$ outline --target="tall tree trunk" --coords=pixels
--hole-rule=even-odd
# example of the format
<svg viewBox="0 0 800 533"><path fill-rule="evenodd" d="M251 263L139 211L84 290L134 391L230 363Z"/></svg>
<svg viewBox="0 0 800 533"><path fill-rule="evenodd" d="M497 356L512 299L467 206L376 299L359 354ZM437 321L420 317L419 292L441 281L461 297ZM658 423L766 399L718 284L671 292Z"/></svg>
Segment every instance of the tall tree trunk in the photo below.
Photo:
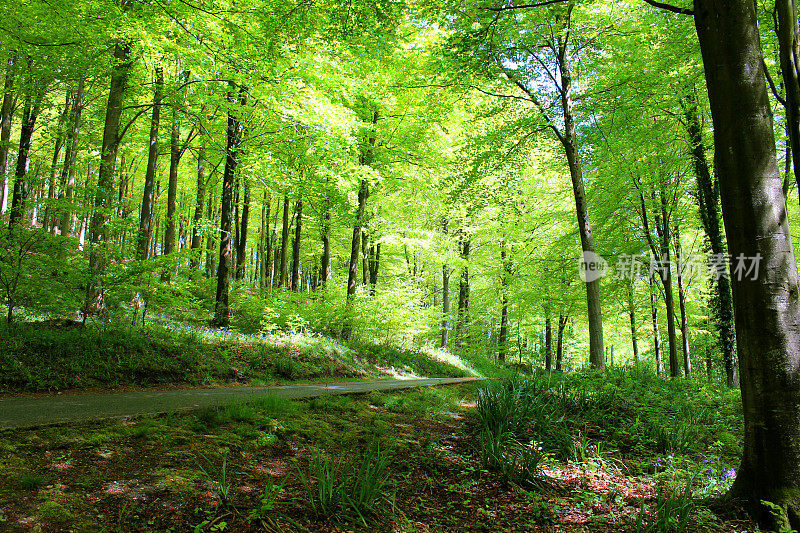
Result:
<svg viewBox="0 0 800 533"><path fill-rule="evenodd" d="M239 235L237 244L236 263L236 273L235 278L240 281L245 279L246 256L250 212L251 188L249 179L243 176L242 179L244 183L244 192Z"/></svg>
<svg viewBox="0 0 800 533"><path fill-rule="evenodd" d="M2 104L0 108L0 215L5 214L7 208L9 188L8 157L11 139L11 130L15 100L13 90L15 71L16 54L12 52L9 56L5 73Z"/></svg>
<svg viewBox="0 0 800 533"><path fill-rule="evenodd" d="M380 242L374 243L374 242L370 245L369 256L369 277L370 295L374 297L376 293L376 288L378 277L380 262L381 244Z"/></svg>
<svg viewBox="0 0 800 533"><path fill-rule="evenodd" d="M164 246L163 255L173 254L176 247L176 224L178 173L183 150L180 145L181 125L180 117L181 105L176 101L171 104L172 116L170 138L170 162L167 195L167 211L165 223ZM161 276L164 281L170 281L170 269L166 269ZM188 76L188 72L179 69L178 82Z"/></svg>
<svg viewBox="0 0 800 533"><path fill-rule="evenodd" d="M634 362L638 364L639 359L639 355L635 311L633 286L634 280L631 280L628 286L627 296L628 300L628 308L630 323L632 347L634 358Z"/></svg>
<svg viewBox="0 0 800 533"><path fill-rule="evenodd" d="M555 370L559 372L562 371L563 359L563 343L564 331L568 322L569 318L563 314L559 314L559 319L557 335L556 358Z"/></svg>
<svg viewBox="0 0 800 533"><path fill-rule="evenodd" d="M331 277L331 248L330 244L331 230L331 217L330 206L326 203L324 207L325 211L324 212L321 233L322 246L321 269L321 284L322 288L327 288Z"/></svg>
<svg viewBox="0 0 800 533"><path fill-rule="evenodd" d="M115 64L111 75L109 95L106 110L97 187L94 203L95 211L92 218L90 232L91 247L89 265L90 278L87 288L84 309L84 314L96 314L104 310L102 279L107 263L107 252L99 248L107 246L109 234L106 211L110 209L114 196L114 176L117 159L117 154L120 142L119 129L120 118L123 110L123 99L129 77L133 64L131 57L132 42L128 41L116 45L114 55ZM123 10L129 9L132 2L123 0Z"/></svg>
<svg viewBox="0 0 800 533"><path fill-rule="evenodd" d="M544 342L545 354L545 368L548 372L552 371L552 329L550 309L549 304L545 308L545 338Z"/></svg>
<svg viewBox="0 0 800 533"><path fill-rule="evenodd" d="M664 188L660 187L660 201L661 215L656 218L656 223L659 228L661 247L659 260L661 264L659 271L665 295L665 305L667 317L668 347L670 377L677 377L681 374L677 351L677 337L675 325L675 310L672 280L671 241L671 234Z"/></svg>
<svg viewBox="0 0 800 533"><path fill-rule="evenodd" d="M20 138L12 200L9 219L9 228L13 228L21 219L25 211L25 202L29 193L29 183L27 178L30 164L30 153L35 124L40 110L44 90L32 89L36 94L29 93L26 95L20 131Z"/></svg>
<svg viewBox="0 0 800 533"><path fill-rule="evenodd" d="M161 66L155 68L155 84L152 114L150 128L148 152L148 159L143 190L143 195L139 220L139 230L137 242L137 258L141 260L149 259L153 238L155 195L155 187L158 150L158 134L160 115L161 101L163 97L163 90L164 80Z"/></svg>
<svg viewBox="0 0 800 533"><path fill-rule="evenodd" d="M714 127L715 169L719 177L723 216L731 257L760 257L760 267L756 276L735 276L732 281L744 422L743 458L730 495L744 499L762 512L758 517L765 526L800 529L800 355L800 286L775 150L772 115L766 85L755 4L749 0L695 0L695 20L708 88ZM777 519L760 503L765 500L780 507L784 515Z"/></svg>
<svg viewBox="0 0 800 533"><path fill-rule="evenodd" d="M67 137L63 168L61 172L62 194L66 204L63 209L59 225L61 235L69 235L74 231L75 221L75 216L72 206L75 195L75 171L77 156L81 116L84 105L85 76L80 76L74 98L72 102L71 118Z"/></svg>
<svg viewBox="0 0 800 533"><path fill-rule="evenodd" d="M656 374L660 376L663 371L662 365L661 344L658 321L657 296L657 292L654 281L654 276L649 276L650 290L650 296L651 314L653 333L654 350L656 366Z"/></svg>
<svg viewBox="0 0 800 533"><path fill-rule="evenodd" d="M441 341L439 346L444 349L447 348L450 326L450 314L451 310L450 295L450 270L446 262L442 266L442 296L443 294L442 303Z"/></svg>
<svg viewBox="0 0 800 533"><path fill-rule="evenodd" d="M264 188L263 192L261 222L260 235L259 258L260 263L259 268L260 273L259 278L259 287L262 292L267 288L269 258L271 254L270 231L269 225L270 213L270 197L268 189Z"/></svg>
<svg viewBox="0 0 800 533"><path fill-rule="evenodd" d="M216 242L214 238L214 234L210 233L207 238L206 245L205 277L209 279L214 276L215 253L214 253ZM208 219L211 224L211 227L216 227L218 222L217 217L218 210L215 207L217 199L215 194L211 194L208 201L207 214Z"/></svg>
<svg viewBox="0 0 800 533"><path fill-rule="evenodd" d="M682 338L682 346L683 364L685 376L689 377L691 370L691 365L689 337L688 321L686 307L686 297L683 279L683 268L684 264L680 239L680 231L678 226L675 226L674 235L675 240L676 266L676 275L678 290L681 319L680 327Z"/></svg>
<svg viewBox="0 0 800 533"><path fill-rule="evenodd" d="M288 268L287 255L289 236L290 231L289 224L289 213L290 201L288 192L284 194L283 211L280 256L280 275L279 286L286 289L288 276Z"/></svg>
<svg viewBox="0 0 800 533"><path fill-rule="evenodd" d="M48 201L45 207L45 212L43 224L44 231L52 231L55 226L55 207L53 204L57 194L57 183L56 179L57 171L65 138L65 129L71 105L72 96L68 90L66 93L66 100L63 111L59 117L57 125L56 135L48 182Z"/></svg>
<svg viewBox="0 0 800 533"><path fill-rule="evenodd" d="M506 242L501 243L501 266L502 270L501 277L501 316L500 327L498 337L498 358L499 362L505 362L507 350L508 326L508 286L510 281L509 277L511 269L511 264L507 259Z"/></svg>
<svg viewBox="0 0 800 533"><path fill-rule="evenodd" d="M468 330L469 298L470 287L469 280L469 270L468 265L470 253L470 238L462 233L460 256L463 262L459 284L459 291L458 310L456 328L456 340L458 347L466 339Z"/></svg>
<svg viewBox="0 0 800 533"><path fill-rule="evenodd" d="M578 226L584 262L593 260L595 251L593 234L589 218L588 209L579 154L572 97L572 79L571 64L567 41L569 33L558 38L558 64L561 81L560 94L564 120L564 132L559 136L564 148L573 188ZM604 364L602 305L600 279L594 279L586 282L588 324L589 334L589 362L593 368L602 368ZM569 14L566 23L569 27ZM569 12L573 7L570 3Z"/></svg>
<svg viewBox="0 0 800 533"><path fill-rule="evenodd" d="M361 242L361 256L362 286L367 287L369 282L368 275L368 247L369 239L367 234L362 227Z"/></svg>
<svg viewBox="0 0 800 533"><path fill-rule="evenodd" d="M195 207L192 228L191 249L193 253L191 264L192 273L199 269L201 256L200 250L202 237L200 230L204 208L205 200L206 187L205 164L206 166L205 155L206 150L204 142L201 142L197 158L198 165L197 170L197 177Z"/></svg>
<svg viewBox="0 0 800 533"><path fill-rule="evenodd" d="M706 156L698 110L697 98L690 92L685 99L684 113L686 128L690 143L693 164L697 185L697 194L700 216L712 255L716 257L724 257L727 252L727 248L722 230L718 205L719 197L719 190L712 178ZM714 293L711 308L718 337L718 343L722 353L727 385L732 388L736 383L736 342L730 280L726 275L713 280Z"/></svg>
<svg viewBox="0 0 800 533"><path fill-rule="evenodd" d="M298 193L298 198L295 207L296 220L295 235L293 242L292 255L292 264L291 291L298 292L301 290L300 283L300 255L301 245L302 217L303 204L302 201L302 193Z"/></svg>
<svg viewBox="0 0 800 533"><path fill-rule="evenodd" d="M217 326L226 327L230 324L229 297L232 244L231 237L233 218L233 198L234 178L238 161L238 151L242 134L242 129L233 109L228 112L225 168L223 175L222 192L220 212L220 236L219 265L217 271L217 286L215 302L215 315L212 323ZM233 82L229 82L228 102L233 108L234 100L234 90L236 86ZM245 91L242 86L240 90L239 103L244 105Z"/></svg>

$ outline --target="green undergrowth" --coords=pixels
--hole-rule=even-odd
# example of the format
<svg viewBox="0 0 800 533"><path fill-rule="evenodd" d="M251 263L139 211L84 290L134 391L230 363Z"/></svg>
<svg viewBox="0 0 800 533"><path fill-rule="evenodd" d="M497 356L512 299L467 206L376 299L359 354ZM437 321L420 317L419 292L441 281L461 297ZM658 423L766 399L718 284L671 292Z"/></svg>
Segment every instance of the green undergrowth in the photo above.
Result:
<svg viewBox="0 0 800 533"><path fill-rule="evenodd" d="M204 327L153 325L140 327L98 322L82 326L73 322L58 320L0 325L0 391L47 391L96 387L145 386L176 384L243 383L253 385L334 378L339 380L387 377L458 377L476 374L467 363L449 353L423 348L405 348L365 342L343 343L334 338L304 332L247 334Z"/></svg>

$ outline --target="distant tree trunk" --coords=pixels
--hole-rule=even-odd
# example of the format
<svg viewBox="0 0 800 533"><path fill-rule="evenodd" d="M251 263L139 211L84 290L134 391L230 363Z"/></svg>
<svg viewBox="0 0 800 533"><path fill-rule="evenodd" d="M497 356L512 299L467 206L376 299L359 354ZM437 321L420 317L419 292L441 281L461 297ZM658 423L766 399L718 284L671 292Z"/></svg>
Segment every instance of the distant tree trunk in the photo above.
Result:
<svg viewBox="0 0 800 533"><path fill-rule="evenodd" d="M302 217L303 204L302 201L302 194L298 192L298 198L295 207L296 219L295 236L293 241L292 256L292 265L291 290L298 293L301 289L300 282L300 255L301 245Z"/></svg>
<svg viewBox="0 0 800 533"><path fill-rule="evenodd" d="M25 97L20 134L20 139L12 201L9 219L9 228L13 228L21 219L25 211L25 204L29 191L29 184L27 179L30 163L30 153L35 124L39 114L44 90L31 89L36 91L36 95L29 92Z"/></svg>
<svg viewBox="0 0 800 533"><path fill-rule="evenodd" d="M668 345L670 377L677 377L681 374L677 351L677 338L675 324L675 314L674 297L672 281L671 240L671 234L665 193L662 187L660 194L661 215L656 220L657 225L660 229L661 253L660 259L661 263L660 274L665 294L665 304L667 315Z"/></svg>
<svg viewBox="0 0 800 533"><path fill-rule="evenodd" d="M361 242L362 284L362 286L367 287L369 282L368 272L369 268L368 263L368 247L369 239L367 234L362 228Z"/></svg>
<svg viewBox="0 0 800 533"><path fill-rule="evenodd" d="M627 296L628 298L628 309L630 322L632 346L634 358L634 362L638 363L639 359L639 355L637 335L637 331L635 313L633 286L634 280L631 280L628 286Z"/></svg>
<svg viewBox="0 0 800 533"><path fill-rule="evenodd" d="M57 124L56 135L48 182L48 201L45 207L43 226L44 231L51 231L56 227L53 201L55 200L57 193L57 183L56 179L57 171L65 138L64 133L70 109L72 96L69 91L66 91L66 100L63 111L60 115Z"/></svg>
<svg viewBox="0 0 800 533"><path fill-rule="evenodd" d="M245 279L246 256L248 233L250 213L251 189L249 178L243 176L242 179L244 183L244 191L241 220L240 225L239 238L237 243L236 264L236 273L235 278L240 281Z"/></svg>
<svg viewBox="0 0 800 533"><path fill-rule="evenodd" d="M370 274L369 279L370 291L370 295L374 297L376 292L376 288L378 277L380 262L381 244L380 242L376 243L373 242L370 246L369 257L369 270Z"/></svg>
<svg viewBox="0 0 800 533"><path fill-rule="evenodd" d="M112 71L104 127L97 190L94 203L95 209L91 223L90 233L91 247L89 264L90 280L87 286L84 314L96 314L105 310L102 294L102 278L107 262L107 253L99 247L105 247L108 241L109 231L106 212L110 209L114 198L114 177L118 150L120 142L119 129L120 118L123 111L123 98L133 64L131 57L132 42L128 41L116 45L114 55L115 65ZM128 0L123 0L123 10L129 9L132 3Z"/></svg>
<svg viewBox="0 0 800 533"><path fill-rule="evenodd" d="M450 314L451 310L450 299L450 285L449 281L450 275L450 270L446 262L442 266L442 296L443 294L442 303L441 341L439 346L443 349L447 349L450 325Z"/></svg>
<svg viewBox="0 0 800 533"><path fill-rule="evenodd" d="M462 268L459 284L459 291L458 310L456 330L456 340L458 347L467 337L469 306L469 293L470 291L468 263L470 254L470 238L462 233L460 256L464 264Z"/></svg>
<svg viewBox="0 0 800 533"><path fill-rule="evenodd" d="M719 197L719 188L712 178L706 156L698 110L697 98L690 92L684 100L684 114L687 133L689 138L697 186L697 193L699 212L712 255L722 258L727 252L727 248L722 230L718 205ZM729 277L723 276L715 280L713 285L714 291L711 308L718 337L718 343L722 353L727 385L732 388L737 382L736 343L736 335L734 327L733 305Z"/></svg>
<svg viewBox="0 0 800 533"><path fill-rule="evenodd" d="M263 191L261 223L259 255L260 266L259 287L262 292L266 289L268 280L269 264L269 259L271 255L270 228L269 229L270 209L270 196L266 187Z"/></svg>
<svg viewBox="0 0 800 533"><path fill-rule="evenodd" d="M7 63L3 93L2 105L0 108L0 215L6 214L9 190L8 157L11 139L11 130L15 100L13 90L16 57L14 53L10 53Z"/></svg>
<svg viewBox="0 0 800 533"><path fill-rule="evenodd" d="M659 377L662 373L661 343L658 323L657 296L657 292L654 281L654 276L649 276L650 290L650 295L651 313L654 341L654 348L656 364L656 372Z"/></svg>
<svg viewBox="0 0 800 533"><path fill-rule="evenodd" d="M164 255L172 254L176 247L176 221L178 176L179 166L183 151L180 145L181 125L180 117L181 107L179 103L173 102L171 106L172 114L170 142L170 158L169 177L167 193L167 211L165 223L164 246ZM171 269L166 269L162 274L162 280L169 281L171 276ZM189 76L187 71L180 71L178 82Z"/></svg>
<svg viewBox="0 0 800 533"><path fill-rule="evenodd" d="M506 245L504 241L501 245L501 266L502 270L501 279L501 316L500 327L498 337L498 358L499 362L505 362L507 350L508 326L508 293L509 277L511 266L507 258Z"/></svg>
<svg viewBox="0 0 800 533"><path fill-rule="evenodd" d="M676 265L676 276L678 289L681 320L680 326L682 337L682 348L684 372L687 378L691 373L691 364L689 340L689 333L686 306L686 296L683 281L683 261L679 227L677 225L674 230L675 242L675 250L677 262Z"/></svg>
<svg viewBox="0 0 800 533"><path fill-rule="evenodd" d="M71 119L69 130L67 136L63 168L61 172L62 194L67 204L63 208L59 225L61 235L68 235L74 231L75 217L71 207L75 194L75 170L77 155L81 116L84 105L84 98L85 76L80 76L74 98L72 102Z"/></svg>
<svg viewBox="0 0 800 533"><path fill-rule="evenodd" d="M200 250L201 244L201 237L200 226L202 219L204 208L206 188L205 162L205 143L202 142L199 149L197 159L198 162L195 207L192 228L191 249L193 253L191 264L192 273L199 269L201 256Z"/></svg>
<svg viewBox="0 0 800 533"><path fill-rule="evenodd" d="M217 288L215 302L215 315L212 323L217 326L226 327L230 324L229 297L232 244L231 238L233 219L233 198L234 178L238 161L238 151L242 134L242 129L238 119L232 109L228 113L225 169L223 175L222 192L220 212L220 236L219 265L217 271ZM227 97L229 104L234 104L234 90L236 86L233 82L229 82L229 91ZM239 103L244 105L245 95L245 89L241 86L240 91Z"/></svg>
<svg viewBox="0 0 800 533"><path fill-rule="evenodd" d="M323 288L327 288L331 277L331 248L330 244L331 230L331 219L330 206L326 203L324 208L324 212L321 233L322 246L321 269L321 285Z"/></svg>
<svg viewBox="0 0 800 533"><path fill-rule="evenodd" d="M545 342L544 340L545 348L545 368L548 372L552 371L552 329L550 309L548 305L545 308Z"/></svg>
<svg viewBox="0 0 800 533"><path fill-rule="evenodd" d="M143 190L143 195L139 220L139 232L137 242L137 259L144 260L149 258L153 239L154 219L156 170L158 151L158 133L164 80L161 66L155 68L155 84L152 114L150 128L148 152L148 159Z"/></svg>
<svg viewBox="0 0 800 533"><path fill-rule="evenodd" d="M282 235L280 253L280 274L279 285L283 288L287 288L288 270L287 255L289 236L290 231L289 224L289 211L290 203L288 191L284 196L283 208L282 231Z"/></svg>
<svg viewBox="0 0 800 533"><path fill-rule="evenodd" d="M205 277L209 279L214 276L215 252L214 252L216 243L213 232L207 236L206 249ZM216 226L218 222L217 217L218 210L213 206L216 202L216 195L210 195L207 210L207 216L212 228Z"/></svg>
<svg viewBox="0 0 800 533"><path fill-rule="evenodd" d="M732 257L761 258L757 275L736 275L732 279L744 422L743 457L729 496L748 502L760 524L774 530L800 529L800 354L800 286L776 154L772 115L766 85L755 4L749 0L695 0L695 21L706 78L714 128L715 166L719 181L729 252ZM768 501L780 510L777 516L761 502Z"/></svg>
<svg viewBox="0 0 800 533"><path fill-rule="evenodd" d="M563 353L563 334L569 319L569 317L563 314L559 314L559 319L557 335L556 364L555 371L562 371Z"/></svg>

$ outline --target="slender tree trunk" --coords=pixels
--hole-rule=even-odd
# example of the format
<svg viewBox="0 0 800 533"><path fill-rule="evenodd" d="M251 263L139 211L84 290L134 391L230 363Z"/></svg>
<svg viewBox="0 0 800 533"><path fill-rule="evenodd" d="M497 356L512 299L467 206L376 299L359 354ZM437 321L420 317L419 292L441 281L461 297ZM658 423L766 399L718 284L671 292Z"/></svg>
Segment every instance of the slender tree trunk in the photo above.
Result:
<svg viewBox="0 0 800 533"><path fill-rule="evenodd" d="M712 255L722 258L728 252L721 225L718 205L719 191L712 178L706 156L698 110L697 99L692 92L685 99L684 112L685 122L690 144L697 186L697 194L700 216ZM714 294L711 307L718 336L718 343L722 353L727 385L732 388L737 382L736 339L734 325L733 306L729 277L723 276L713 281Z"/></svg>
<svg viewBox="0 0 800 533"><path fill-rule="evenodd" d="M632 346L634 358L634 362L638 364L639 359L639 355L636 324L633 287L634 280L631 280L628 286L627 297L628 295L628 309L630 322Z"/></svg>
<svg viewBox="0 0 800 533"><path fill-rule="evenodd" d="M26 94L20 130L20 138L12 200L9 219L9 228L13 228L21 219L25 211L25 203L29 193L30 185L27 178L30 164L30 153L33 135L43 96L43 91L33 89L37 94Z"/></svg>
<svg viewBox="0 0 800 533"><path fill-rule="evenodd" d="M369 282L368 273L369 268L368 263L368 247L369 239L367 234L362 227L361 244L361 254L362 286L367 287Z"/></svg>
<svg viewBox="0 0 800 533"><path fill-rule="evenodd" d="M498 337L498 361L505 362L507 350L508 326L508 292L509 278L511 269L511 265L507 258L506 245L504 241L501 246L501 266L502 270L501 279L501 316L500 327Z"/></svg>
<svg viewBox="0 0 800 533"><path fill-rule="evenodd" d="M215 275L214 268L215 261L214 252L216 243L213 232L207 238L206 247L205 277L209 279ZM207 217L212 226L215 227L219 221L217 219L217 209L213 206L216 202L216 195L210 195L207 210Z"/></svg>
<svg viewBox="0 0 800 533"><path fill-rule="evenodd" d="M57 183L56 179L57 171L65 138L64 137L65 129L71 105L72 96L68 90L66 96L66 100L63 111L58 120L56 135L48 182L48 201L45 207L45 212L43 224L44 231L52 231L56 225L54 221L55 219L53 202L56 198L57 192Z"/></svg>
<svg viewBox="0 0 800 533"><path fill-rule="evenodd" d="M205 167L206 163L205 158L205 143L201 142L197 158L198 159L195 209L193 218L191 243L190 247L193 252L191 263L191 268L192 272L198 270L200 266L201 253L200 250L202 237L200 230L205 203L206 184Z"/></svg>
<svg viewBox="0 0 800 533"><path fill-rule="evenodd" d="M594 239L588 213L588 208L579 155L572 96L572 77L570 57L565 36L558 39L558 63L561 80L560 94L564 120L564 132L559 136L564 148L573 188L578 226L584 262L592 260L595 254ZM586 281L589 340L589 362L593 368L602 368L604 364L602 305L600 279Z"/></svg>
<svg viewBox="0 0 800 533"><path fill-rule="evenodd" d="M153 235L155 199L155 187L158 150L158 136L161 102L163 95L163 88L164 80L161 66L155 68L155 84L152 114L150 128L148 152L148 159L143 190L143 195L139 220L139 230L137 242L137 258L141 260L149 259Z"/></svg>
<svg viewBox="0 0 800 533"><path fill-rule="evenodd" d="M800 50L798 46L798 32L797 7L794 0L775 0L775 7L778 23L776 30L779 46L780 68L783 79L785 92L786 128L788 134L796 184L800 192Z"/></svg>
<svg viewBox="0 0 800 533"><path fill-rule="evenodd" d="M284 196L283 208L282 231L282 236L280 252L280 274L279 285L283 288L287 288L288 270L287 255L289 236L290 231L289 224L289 211L290 203L288 191Z"/></svg>
<svg viewBox="0 0 800 533"><path fill-rule="evenodd" d="M763 525L777 529L800 529L800 287L775 148L772 116L766 85L755 4L748 0L695 0L695 20L708 88L714 127L715 167L719 179L724 221L731 257L760 257L759 272L754 276L734 276L732 282L744 421L743 458L730 495L744 499L761 512L757 517ZM766 500L782 509L782 516L776 517L760 503Z"/></svg>
<svg viewBox="0 0 800 533"><path fill-rule="evenodd" d="M244 184L244 192L242 210L239 234L239 238L237 243L236 266L236 273L235 278L240 281L245 279L245 273L247 254L246 256L248 234L250 213L251 190L250 181L246 177L242 177Z"/></svg>
<svg viewBox="0 0 800 533"><path fill-rule="evenodd" d="M295 236L293 241L292 258L291 290L298 293L301 289L300 284L300 255L301 245L302 217L303 204L302 201L302 194L299 192L295 207L296 219Z"/></svg>
<svg viewBox="0 0 800 533"><path fill-rule="evenodd" d="M552 329L550 309L548 304L545 308L545 338L544 342L545 354L545 368L548 372L552 371Z"/></svg>
<svg viewBox="0 0 800 533"><path fill-rule="evenodd" d="M669 225L669 219L663 186L660 190L660 198L661 216L656 218L656 223L659 228L661 247L660 268L659 272L664 290L665 296L665 305L667 317L668 345L668 350L670 377L677 377L681 374L677 351L677 337L675 325L675 310L672 280L671 241L671 233Z"/></svg>
<svg viewBox="0 0 800 533"><path fill-rule="evenodd" d="M564 331L568 322L569 318L563 314L559 314L559 319L557 335L556 360L555 370L559 372L562 371L563 355L563 343Z"/></svg>
<svg viewBox="0 0 800 533"><path fill-rule="evenodd" d="M440 347L446 350L448 342L450 326L450 314L451 310L450 297L450 270L447 264L445 262L442 266L442 292L443 296L442 301L442 311L441 334L441 338Z"/></svg>
<svg viewBox="0 0 800 533"><path fill-rule="evenodd" d="M331 230L331 218L330 207L326 202L323 219L321 235L322 245L321 270L321 285L323 288L327 288L331 277L331 248L330 244Z"/></svg>
<svg viewBox="0 0 800 533"><path fill-rule="evenodd" d="M369 258L369 277L370 295L374 297L376 293L376 288L378 277L380 262L381 246L381 242L373 243L370 245Z"/></svg>
<svg viewBox="0 0 800 533"><path fill-rule="evenodd" d="M183 153L180 145L181 125L180 117L181 105L176 101L171 104L172 118L170 136L170 159L169 176L167 192L167 211L165 223L164 246L163 255L173 254L176 247L176 224L178 173L180 161ZM162 280L169 281L171 268L162 273ZM189 73L182 71L178 76L178 82Z"/></svg>
<svg viewBox="0 0 800 533"><path fill-rule="evenodd" d="M468 265L470 253L470 238L464 235L461 242L461 258L464 263L461 272L459 283L459 291L458 310L456 330L456 340L458 347L467 338L469 307L469 294L470 290Z"/></svg>
<svg viewBox="0 0 800 533"><path fill-rule="evenodd" d="M650 297L651 313L653 333L654 350L656 363L656 374L660 376L663 372L661 350L661 342L658 323L657 292L654 281L654 277L650 276L649 280L650 286Z"/></svg>
<svg viewBox="0 0 800 533"><path fill-rule="evenodd" d="M63 168L61 172L62 192L66 204L63 209L59 225L61 235L69 235L74 231L75 217L72 207L75 195L75 174L80 128L81 116L84 105L84 98L85 76L80 76L72 104L70 128L67 137Z"/></svg>
<svg viewBox="0 0 800 533"><path fill-rule="evenodd" d="M688 321L686 307L686 297L683 279L683 261L679 227L676 226L674 232L675 239L676 267L676 275L678 290L681 319L680 327L682 338L682 349L684 372L687 378L691 373L691 365Z"/></svg>
<svg viewBox="0 0 800 533"><path fill-rule="evenodd" d="M84 314L96 314L103 311L105 307L102 296L102 279L107 263L107 251L103 250L108 242L109 232L106 213L111 207L114 196L114 176L117 159L117 154L120 142L119 129L120 118L123 110L123 98L133 64L131 57L132 41L115 45L114 59L116 64L111 75L109 95L106 110L97 188L94 204L95 210L91 223L90 234L91 247L89 264L90 280L87 286ZM132 3L127 0L123 0L123 9L127 10Z"/></svg>
<svg viewBox="0 0 800 533"><path fill-rule="evenodd" d="M2 106L0 108L0 215L4 215L7 209L9 187L8 157L11 139L11 130L15 100L13 90L16 57L15 53L11 53L7 62L3 92Z"/></svg>
<svg viewBox="0 0 800 533"><path fill-rule="evenodd" d="M225 169L223 175L222 192L220 212L220 238L219 265L217 271L217 288L215 302L215 315L212 323L217 326L226 327L230 324L229 297L232 244L231 238L233 219L233 198L234 178L238 161L238 151L241 140L242 130L240 123L233 110L228 111ZM234 90L236 86L233 82L229 82L228 102L232 105L234 101ZM239 104L244 104L245 94L243 86L240 90Z"/></svg>

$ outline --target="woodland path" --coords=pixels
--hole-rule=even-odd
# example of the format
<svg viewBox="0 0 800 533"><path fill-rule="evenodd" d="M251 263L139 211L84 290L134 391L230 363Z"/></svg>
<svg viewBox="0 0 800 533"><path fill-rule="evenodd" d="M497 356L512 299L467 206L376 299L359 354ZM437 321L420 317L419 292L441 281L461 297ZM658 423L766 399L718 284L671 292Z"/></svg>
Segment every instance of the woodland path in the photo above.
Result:
<svg viewBox="0 0 800 533"><path fill-rule="evenodd" d="M358 393L463 383L485 378L466 377L462 378L443 378L316 383L277 386L135 391L131 392L81 393L25 397L0 397L0 430L12 428L29 428L64 423L165 413L173 411L188 410L230 403L245 402L269 395L275 395L287 398L307 398L319 396Z"/></svg>

